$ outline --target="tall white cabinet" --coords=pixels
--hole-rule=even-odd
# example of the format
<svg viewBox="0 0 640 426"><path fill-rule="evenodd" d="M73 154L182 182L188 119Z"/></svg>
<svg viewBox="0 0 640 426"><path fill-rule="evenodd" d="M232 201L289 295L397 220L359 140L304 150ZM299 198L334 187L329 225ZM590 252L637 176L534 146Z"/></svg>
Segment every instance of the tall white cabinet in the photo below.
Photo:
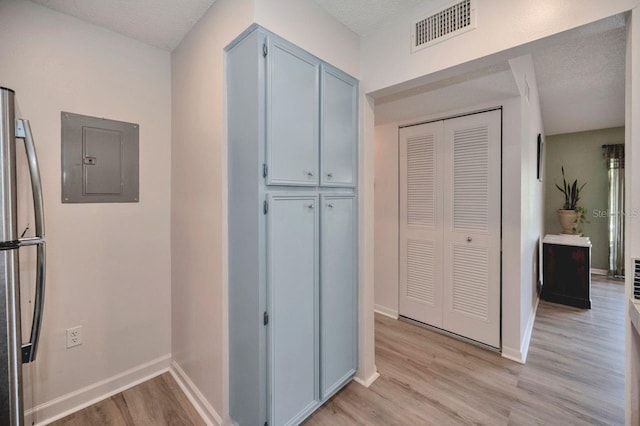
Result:
<svg viewBox="0 0 640 426"><path fill-rule="evenodd" d="M357 104L358 84L355 79L258 26L252 26L227 48L229 275L229 361L230 415L239 425L297 425L352 379L357 367L357 139Z"/></svg>

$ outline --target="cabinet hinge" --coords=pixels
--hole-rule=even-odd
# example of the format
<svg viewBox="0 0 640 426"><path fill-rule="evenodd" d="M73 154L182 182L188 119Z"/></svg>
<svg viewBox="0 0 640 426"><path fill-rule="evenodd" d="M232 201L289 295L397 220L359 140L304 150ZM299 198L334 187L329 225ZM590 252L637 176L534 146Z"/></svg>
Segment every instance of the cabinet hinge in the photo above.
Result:
<svg viewBox="0 0 640 426"><path fill-rule="evenodd" d="M266 215L268 212L269 207L268 206L268 201L265 200L263 206L263 213Z"/></svg>
<svg viewBox="0 0 640 426"><path fill-rule="evenodd" d="M263 177L265 177L266 178L268 174L268 167L266 163L263 163Z"/></svg>
<svg viewBox="0 0 640 426"><path fill-rule="evenodd" d="M263 315L263 324L266 325L269 323L269 316L267 312L265 311Z"/></svg>
<svg viewBox="0 0 640 426"><path fill-rule="evenodd" d="M264 43L263 46L263 56L266 57L268 53L268 48L266 43Z"/></svg>

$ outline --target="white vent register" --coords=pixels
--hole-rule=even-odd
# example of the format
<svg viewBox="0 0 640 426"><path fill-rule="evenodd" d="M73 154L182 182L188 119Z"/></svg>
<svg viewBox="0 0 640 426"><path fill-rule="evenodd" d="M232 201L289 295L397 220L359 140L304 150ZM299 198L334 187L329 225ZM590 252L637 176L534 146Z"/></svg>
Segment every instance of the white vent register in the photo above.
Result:
<svg viewBox="0 0 640 426"><path fill-rule="evenodd" d="M464 0L450 4L439 9L427 16L412 23L411 32L411 51L414 52L476 28L476 0Z"/></svg>

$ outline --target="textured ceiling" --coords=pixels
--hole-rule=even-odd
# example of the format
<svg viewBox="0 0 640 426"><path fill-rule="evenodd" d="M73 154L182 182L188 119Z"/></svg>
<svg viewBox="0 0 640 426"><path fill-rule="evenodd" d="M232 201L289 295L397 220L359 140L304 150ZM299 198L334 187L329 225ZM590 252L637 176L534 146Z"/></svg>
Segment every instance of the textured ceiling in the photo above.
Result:
<svg viewBox="0 0 640 426"><path fill-rule="evenodd" d="M539 90L545 134L549 135L622 126L625 120L625 62L626 28L618 27L601 33L587 34L559 45L551 46L533 53L534 62Z"/></svg>
<svg viewBox="0 0 640 426"><path fill-rule="evenodd" d="M531 45L528 52L533 57L541 105L543 124L546 135L560 134L623 126L625 121L625 64L626 32L624 16L617 16L576 29L571 32L542 40ZM506 64L498 64L410 90L376 99L375 119L377 125L393 121L403 121L426 116L439 114L477 104L488 103L519 95L513 77Z"/></svg>
<svg viewBox="0 0 640 426"><path fill-rule="evenodd" d="M364 36L368 34L384 21L390 19L403 12L419 4L423 4L434 0L329 0L313 0L339 21L359 35ZM434 1L434 5L441 2Z"/></svg>
<svg viewBox="0 0 640 426"><path fill-rule="evenodd" d="M32 0L34 2L124 35L138 40L150 45L169 51L176 47L185 35L207 10L215 0L69 0Z"/></svg>

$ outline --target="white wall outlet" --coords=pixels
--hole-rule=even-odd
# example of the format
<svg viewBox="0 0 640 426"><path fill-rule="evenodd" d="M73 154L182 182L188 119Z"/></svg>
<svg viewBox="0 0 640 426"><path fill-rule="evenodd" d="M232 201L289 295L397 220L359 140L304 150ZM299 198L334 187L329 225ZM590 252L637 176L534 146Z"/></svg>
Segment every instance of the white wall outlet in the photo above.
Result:
<svg viewBox="0 0 640 426"><path fill-rule="evenodd" d="M83 344L82 343L82 326L75 326L77 327L70 328L66 330L66 347L69 348Z"/></svg>

